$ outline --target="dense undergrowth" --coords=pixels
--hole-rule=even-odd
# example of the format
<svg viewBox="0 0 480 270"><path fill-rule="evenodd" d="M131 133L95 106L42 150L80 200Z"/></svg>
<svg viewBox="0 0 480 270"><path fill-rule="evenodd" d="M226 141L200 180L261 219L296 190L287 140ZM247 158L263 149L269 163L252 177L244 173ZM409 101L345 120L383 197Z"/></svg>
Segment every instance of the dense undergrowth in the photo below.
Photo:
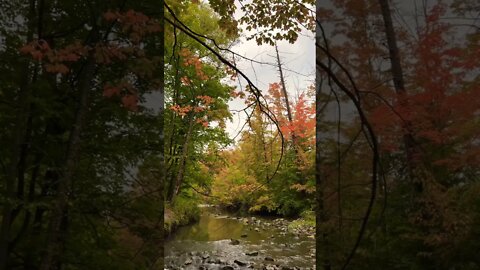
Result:
<svg viewBox="0 0 480 270"><path fill-rule="evenodd" d="M200 216L200 208L198 207L199 199L194 197L186 197L180 196L172 203L167 204L164 209L164 234L168 235L175 231L179 226L187 225L198 220Z"/></svg>

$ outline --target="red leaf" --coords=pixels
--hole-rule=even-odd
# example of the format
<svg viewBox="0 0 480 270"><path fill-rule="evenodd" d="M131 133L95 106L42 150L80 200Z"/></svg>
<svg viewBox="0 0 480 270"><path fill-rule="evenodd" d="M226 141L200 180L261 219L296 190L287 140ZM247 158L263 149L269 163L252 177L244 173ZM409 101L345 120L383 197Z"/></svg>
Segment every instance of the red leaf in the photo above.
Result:
<svg viewBox="0 0 480 270"><path fill-rule="evenodd" d="M120 93L120 88L112 86L104 86L103 96L104 95L106 97L111 97L115 95L119 95Z"/></svg>
<svg viewBox="0 0 480 270"><path fill-rule="evenodd" d="M131 111L137 111L138 109L138 98L136 94L129 94L131 95L126 95L122 97L122 102L124 106L124 107Z"/></svg>

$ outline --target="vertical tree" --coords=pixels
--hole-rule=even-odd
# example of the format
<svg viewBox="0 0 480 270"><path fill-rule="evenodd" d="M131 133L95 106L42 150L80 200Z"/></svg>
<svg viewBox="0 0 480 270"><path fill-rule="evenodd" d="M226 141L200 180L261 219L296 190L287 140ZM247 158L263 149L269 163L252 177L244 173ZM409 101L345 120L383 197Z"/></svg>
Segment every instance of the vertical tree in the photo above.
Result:
<svg viewBox="0 0 480 270"><path fill-rule="evenodd" d="M118 232L108 221L118 213L118 207L133 196L123 191L130 186L127 175L142 162L146 156L156 156L163 151L146 151L144 146L160 140L162 128L156 120L159 116L141 104L148 95L160 87L162 68L159 46L162 42L160 15L145 16L145 6L151 6L155 0L141 5L127 1L115 1L110 3L33 1L26 3L15 1L2 4L6 16L1 18L2 32L6 33L1 53L9 61L2 66L2 80L6 83L1 89L0 94L5 101L0 108L2 125L12 127L15 132L3 132L0 137L2 145L15 139L10 151L0 155L1 164L8 164L11 173L1 175L7 184L2 186L2 224L0 240L1 270L19 266L23 269L46 269L77 268L81 260L86 268L99 269L114 268L124 260L116 253L121 241L116 237ZM97 259L111 252L111 265L105 265ZM137 146L118 139L124 135L137 139ZM14 118L7 116L12 109L19 111ZM123 143L125 152L120 154L116 148ZM157 209L155 220L162 216L162 209ZM150 122L150 132L145 131L147 118ZM110 241L109 245L101 245Z"/></svg>

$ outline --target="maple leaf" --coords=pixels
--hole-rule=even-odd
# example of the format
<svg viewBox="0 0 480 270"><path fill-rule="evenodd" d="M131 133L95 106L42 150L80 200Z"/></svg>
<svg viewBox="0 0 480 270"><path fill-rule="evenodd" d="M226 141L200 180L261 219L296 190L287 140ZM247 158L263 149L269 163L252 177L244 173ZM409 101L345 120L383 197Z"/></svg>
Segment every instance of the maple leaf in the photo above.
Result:
<svg viewBox="0 0 480 270"><path fill-rule="evenodd" d="M50 50L50 46L49 46L48 42L42 39L41 39L37 41L37 46L38 46L40 50L44 51L48 51Z"/></svg>
<svg viewBox="0 0 480 270"><path fill-rule="evenodd" d="M103 15L104 18L108 21L113 21L117 19L119 14L117 13L119 12L113 12L109 10L110 11L105 12Z"/></svg>
<svg viewBox="0 0 480 270"><path fill-rule="evenodd" d="M138 96L135 94L129 94L124 96L123 96L121 100L124 107L131 111L137 111L138 109Z"/></svg>
<svg viewBox="0 0 480 270"><path fill-rule="evenodd" d="M20 52L24 54L30 54L33 59L39 61L41 61L51 50L50 51L50 46L48 44L45 40L33 40L33 41L23 46L19 49Z"/></svg>
<svg viewBox="0 0 480 270"><path fill-rule="evenodd" d="M214 102L214 99L212 97L205 95L200 95L196 97L196 98L201 100L202 104L203 102L205 106L207 106Z"/></svg>
<svg viewBox="0 0 480 270"><path fill-rule="evenodd" d="M24 54L29 54L36 49L34 47L31 43L27 44L26 44L19 49L20 52Z"/></svg>
<svg viewBox="0 0 480 270"><path fill-rule="evenodd" d="M183 76L182 78L181 76L181 80L180 78L182 84L186 86L187 86L191 85L191 81L187 76Z"/></svg>
<svg viewBox="0 0 480 270"><path fill-rule="evenodd" d="M201 119L197 119L196 122L197 123L201 124L203 127L207 127L209 126L209 122L207 120Z"/></svg>
<svg viewBox="0 0 480 270"><path fill-rule="evenodd" d="M111 97L115 95L120 95L120 88L112 86L106 85L105 87L104 85L103 96L107 97Z"/></svg>
<svg viewBox="0 0 480 270"><path fill-rule="evenodd" d="M47 72L54 73L65 74L69 72L69 68L65 65L60 63L55 63L57 64L46 64L45 67Z"/></svg>
<svg viewBox="0 0 480 270"><path fill-rule="evenodd" d="M194 108L194 112L198 113L199 112L205 111L205 108L204 107L200 107L198 106Z"/></svg>

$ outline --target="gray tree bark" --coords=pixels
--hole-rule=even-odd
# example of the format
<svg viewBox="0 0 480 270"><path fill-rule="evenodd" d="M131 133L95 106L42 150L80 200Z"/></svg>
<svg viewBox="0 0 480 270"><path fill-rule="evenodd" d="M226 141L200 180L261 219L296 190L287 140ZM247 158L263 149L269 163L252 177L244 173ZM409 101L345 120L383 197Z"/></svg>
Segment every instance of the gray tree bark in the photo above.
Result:
<svg viewBox="0 0 480 270"><path fill-rule="evenodd" d="M395 91L400 97L400 104L406 106L408 105L404 99L407 93L405 87L403 70L402 70L400 54L397 43L395 31L393 24L388 0L379 0L385 28L385 32L388 46L391 65L391 75L392 73ZM403 138L406 151L406 160L409 179L413 184L416 191L420 193L423 189L423 186L420 180L416 179L414 171L416 167L414 159L415 157L415 148L413 135L408 130L411 125L408 121L404 124L405 132Z"/></svg>

